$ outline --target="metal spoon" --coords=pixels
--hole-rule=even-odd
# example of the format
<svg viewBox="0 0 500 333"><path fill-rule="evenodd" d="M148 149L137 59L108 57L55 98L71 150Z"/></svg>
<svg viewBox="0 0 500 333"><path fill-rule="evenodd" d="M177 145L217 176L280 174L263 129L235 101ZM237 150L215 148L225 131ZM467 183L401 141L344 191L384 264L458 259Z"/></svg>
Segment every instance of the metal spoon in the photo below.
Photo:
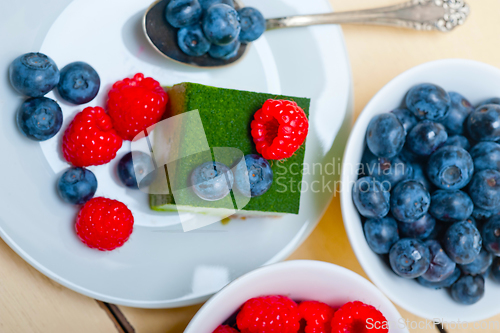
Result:
<svg viewBox="0 0 500 333"><path fill-rule="evenodd" d="M470 13L470 7L462 0L413 0L400 4L386 7L364 10L311 15L293 16L267 19L267 31L281 28L298 27L323 24L369 24L408 28L428 31L435 30L445 32L451 31L457 26L463 24ZM238 53L234 58L227 60L211 58L208 54L198 57L189 56L182 52L177 44L177 30L168 24L164 16L165 9L170 0L158 0L146 12L143 22L144 32L154 48L164 56L174 61L198 67L213 68L231 65L242 59L246 53L249 45L243 43ZM239 0L235 0L236 9L243 7Z"/></svg>

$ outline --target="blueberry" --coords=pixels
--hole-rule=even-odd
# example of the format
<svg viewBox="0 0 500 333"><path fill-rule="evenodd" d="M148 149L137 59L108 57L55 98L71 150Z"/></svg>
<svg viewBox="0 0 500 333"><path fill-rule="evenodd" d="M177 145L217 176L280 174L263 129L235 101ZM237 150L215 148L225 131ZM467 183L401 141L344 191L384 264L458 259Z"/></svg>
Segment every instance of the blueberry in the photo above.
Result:
<svg viewBox="0 0 500 333"><path fill-rule="evenodd" d="M93 197L97 189L97 180L94 174L88 169L77 167L73 167L64 172L58 181L57 187L60 195L64 201L76 205L83 204Z"/></svg>
<svg viewBox="0 0 500 333"><path fill-rule="evenodd" d="M451 287L459 278L461 276L461 272L459 268L457 266L450 276L443 280L438 282L432 282L427 280L422 276L418 277L417 280L422 286L438 290L438 289Z"/></svg>
<svg viewBox="0 0 500 333"><path fill-rule="evenodd" d="M96 97L100 87L100 79L95 69L86 63L82 62L74 62L65 66L60 73L60 80L57 87L60 95L64 100L74 104L84 104L89 102Z"/></svg>
<svg viewBox="0 0 500 333"><path fill-rule="evenodd" d="M467 126L468 132L471 138L476 141L496 141L500 140L500 105L493 104L489 104L480 107L475 110L471 114L468 118L467 122Z"/></svg>
<svg viewBox="0 0 500 333"><path fill-rule="evenodd" d="M473 262L465 265L459 265L463 273L469 275L480 275L478 274L484 275L492 264L493 258L492 254L484 249L482 249L480 253Z"/></svg>
<svg viewBox="0 0 500 333"><path fill-rule="evenodd" d="M456 263L451 260L442 248L439 242L435 240L429 240L424 243L429 249L430 253L430 262L429 269L421 277L425 279L430 282L439 282L444 280L454 273L456 267Z"/></svg>
<svg viewBox="0 0 500 333"><path fill-rule="evenodd" d="M208 52L209 54L212 58L221 59L227 60L235 57L238 53L239 49L241 45L240 41L236 40L231 43L226 45L220 45L212 44Z"/></svg>
<svg viewBox="0 0 500 333"><path fill-rule="evenodd" d="M418 124L412 129L408 135L407 139L408 145L412 152L420 156L428 156L430 155L439 148L444 145L448 138L447 133L443 125L435 122L429 121L423 121Z"/></svg>
<svg viewBox="0 0 500 333"><path fill-rule="evenodd" d="M463 149L468 151L469 150L471 146L469 141L465 136L459 135L452 135L451 137L450 135L445 143L445 146L457 146L463 148Z"/></svg>
<svg viewBox="0 0 500 333"><path fill-rule="evenodd" d="M436 224L436 220L429 214L425 214L424 216L417 220L413 222L398 222L398 228L402 237L408 238L425 239L431 235L434 229Z"/></svg>
<svg viewBox="0 0 500 333"><path fill-rule="evenodd" d="M439 220L447 222L454 222L463 221L470 217L473 211L474 207L473 203L469 196L466 193L459 190L438 190L433 193L431 197L431 204L428 212L434 217Z"/></svg>
<svg viewBox="0 0 500 333"><path fill-rule="evenodd" d="M392 113L396 116L403 126L407 134L411 131L411 130L418 122L417 118L413 115L413 113L406 108L399 108L392 111L390 112Z"/></svg>
<svg viewBox="0 0 500 333"><path fill-rule="evenodd" d="M468 116L474 109L470 102L466 98L460 94L455 92L449 92L449 94L451 101L449 112L448 114L441 122L445 127L449 134L464 134L464 123Z"/></svg>
<svg viewBox="0 0 500 333"><path fill-rule="evenodd" d="M458 264L467 264L473 262L480 253L482 242L481 236L477 228L472 224L466 221L458 222L449 227L445 234L443 246L451 259Z"/></svg>
<svg viewBox="0 0 500 333"><path fill-rule="evenodd" d="M229 44L238 38L241 30L240 19L238 14L235 9L228 5L224 4L215 4L208 8L207 12L203 17L202 24L204 33L210 42L217 45L224 45Z"/></svg>
<svg viewBox="0 0 500 333"><path fill-rule="evenodd" d="M199 24L191 26L181 28L178 32L178 44L182 51L188 55L193 56L201 56L205 54L210 50L211 44L205 36L201 27Z"/></svg>
<svg viewBox="0 0 500 333"><path fill-rule="evenodd" d="M385 190L382 184L372 177L364 177L357 180L353 187L352 195L354 204L361 215L368 218L379 219L387 215L390 208L390 196L389 192Z"/></svg>
<svg viewBox="0 0 500 333"><path fill-rule="evenodd" d="M474 206L474 209L471 216L478 220L483 221L481 220L486 220L499 213L498 209L492 210L485 210L476 206Z"/></svg>
<svg viewBox="0 0 500 333"><path fill-rule="evenodd" d="M424 185L425 188L430 192L432 189L432 185L427 178L425 174L424 169L421 164L415 163L412 165L413 171L413 176L409 178L417 181Z"/></svg>
<svg viewBox="0 0 500 333"><path fill-rule="evenodd" d="M500 257L495 257L492 263L491 268L490 275L493 280L498 283L500 283Z"/></svg>
<svg viewBox="0 0 500 333"><path fill-rule="evenodd" d="M413 177L413 168L411 164L404 161L400 157L395 157L391 159L383 158L376 158L371 161L367 165L367 170L369 175L375 178L389 191L398 183L403 180Z"/></svg>
<svg viewBox="0 0 500 333"><path fill-rule="evenodd" d="M56 135L62 126L63 116L60 106L54 100L44 97L37 97L35 98L31 98L25 101L17 113L17 123L20 130L24 134L29 138L38 141L44 141L49 139Z"/></svg>
<svg viewBox="0 0 500 333"><path fill-rule="evenodd" d="M500 105L500 98L491 98L483 102L479 105L477 106L479 107L490 104L495 104Z"/></svg>
<svg viewBox="0 0 500 333"><path fill-rule="evenodd" d="M474 146L470 151L471 157L473 158L475 171L478 172L482 170L491 169L495 170L500 171L500 144L493 142L487 142L481 142Z"/></svg>
<svg viewBox="0 0 500 333"><path fill-rule="evenodd" d="M202 15L202 8L198 0L171 0L166 7L165 14L166 19L172 26L176 28L180 28L190 26L199 23L201 19Z"/></svg>
<svg viewBox="0 0 500 333"><path fill-rule="evenodd" d="M469 153L465 150L456 146L444 146L431 155L427 164L427 174L429 179L433 184L442 189L455 190L463 188L470 182L473 175L474 169L473 161Z"/></svg>
<svg viewBox="0 0 500 333"><path fill-rule="evenodd" d="M443 120L447 116L449 112L451 101L450 97L444 89L436 85L426 83L415 86L411 88L406 97L406 105L409 110L413 112L416 117L421 120L428 119L428 120L437 121Z"/></svg>
<svg viewBox="0 0 500 333"><path fill-rule="evenodd" d="M245 164L241 163L236 167L235 176L235 183L237 188L244 193L248 193L248 181L250 186L250 193L251 197L255 197L260 196L267 192L273 183L273 172L269 163L266 159L259 155L253 154L245 155Z"/></svg>
<svg viewBox="0 0 500 333"><path fill-rule="evenodd" d="M486 250L492 253L496 256L500 256L500 216L494 216L484 225L482 230L483 244Z"/></svg>
<svg viewBox="0 0 500 333"><path fill-rule="evenodd" d="M392 158L399 154L403 147L405 140L406 133L404 128L395 115L390 113L384 113L374 117L369 124L367 130L366 140L368 147L373 154L380 157Z"/></svg>
<svg viewBox="0 0 500 333"><path fill-rule="evenodd" d="M428 247L419 240L406 238L400 240L394 244L390 251L389 258L391 267L397 275L407 278L415 278L424 274L428 270L430 262L430 252Z"/></svg>
<svg viewBox="0 0 500 333"><path fill-rule="evenodd" d="M202 199L208 201L216 201L225 197L229 194L234 182L234 177L232 171L225 165L219 162L206 162L196 168L191 175L191 182L194 192Z"/></svg>
<svg viewBox="0 0 500 333"><path fill-rule="evenodd" d="M15 59L11 64L9 68L9 76L12 86L21 94L32 97L39 97L43 96L53 89L58 84L60 76L59 69L53 60L47 56L41 53L27 53Z"/></svg>
<svg viewBox="0 0 500 333"><path fill-rule="evenodd" d="M459 303L467 305L471 305L477 303L484 295L484 279L482 275L472 276L465 275L467 276L463 276L458 280L451 286L451 295L454 300Z"/></svg>
<svg viewBox="0 0 500 333"><path fill-rule="evenodd" d="M398 221L405 222L413 222L423 217L428 210L430 203L430 194L421 183L414 180L406 180L401 182L392 190L390 203L391 205L391 211L393 215Z"/></svg>
<svg viewBox="0 0 500 333"><path fill-rule="evenodd" d="M241 26L241 31L239 36L239 40L243 43L248 43L256 40L265 32L266 28L266 21L260 11L252 7L246 7L239 10L238 13L240 18Z"/></svg>
<svg viewBox="0 0 500 333"><path fill-rule="evenodd" d="M117 167L117 172L120 179L125 186L136 189L150 185L156 177L156 174L154 164L150 155L144 153L139 151L134 151L126 154L119 160Z"/></svg>
<svg viewBox="0 0 500 333"><path fill-rule="evenodd" d="M364 233L368 244L373 251L378 254L388 254L393 244L395 244L399 239L397 222L391 217L386 217L381 219L370 219L365 222L364 227Z"/></svg>
<svg viewBox="0 0 500 333"><path fill-rule="evenodd" d="M423 157L416 154L412 152L410 148L408 148L408 144L406 143L401 151L399 155L405 160L413 164L422 163L426 162L426 157Z"/></svg>
<svg viewBox="0 0 500 333"><path fill-rule="evenodd" d="M225 4L230 6L234 8L234 1L232 0L199 0L199 2L204 12L205 11L213 5L218 4Z"/></svg>
<svg viewBox="0 0 500 333"><path fill-rule="evenodd" d="M500 172L487 169L489 170L483 170L474 175L470 183L468 192L474 204L480 208L486 210L495 210L500 208Z"/></svg>
<svg viewBox="0 0 500 333"><path fill-rule="evenodd" d="M438 221L436 221L436 223L432 231L427 237L423 238L423 240L436 240L440 241L443 237L447 229L448 224L442 223L441 223Z"/></svg>

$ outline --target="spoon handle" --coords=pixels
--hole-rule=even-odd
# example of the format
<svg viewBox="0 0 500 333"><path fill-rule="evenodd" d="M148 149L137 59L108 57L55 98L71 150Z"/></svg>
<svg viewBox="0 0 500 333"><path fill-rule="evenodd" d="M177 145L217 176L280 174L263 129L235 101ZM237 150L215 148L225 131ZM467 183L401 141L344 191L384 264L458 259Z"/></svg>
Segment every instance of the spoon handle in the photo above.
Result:
<svg viewBox="0 0 500 333"><path fill-rule="evenodd" d="M470 12L469 6L462 0L411 0L401 4L386 7L363 10L322 14L297 16L269 19L267 21L267 30L271 30L280 28L297 27L325 24L342 24L346 23L357 24L370 24L409 28L419 30L435 30L447 32L464 23Z"/></svg>

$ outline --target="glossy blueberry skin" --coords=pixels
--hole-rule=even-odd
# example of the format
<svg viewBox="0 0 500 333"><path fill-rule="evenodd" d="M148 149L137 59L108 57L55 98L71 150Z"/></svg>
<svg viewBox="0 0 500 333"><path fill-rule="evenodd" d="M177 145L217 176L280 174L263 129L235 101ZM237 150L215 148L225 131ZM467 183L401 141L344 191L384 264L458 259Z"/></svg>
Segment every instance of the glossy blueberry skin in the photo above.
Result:
<svg viewBox="0 0 500 333"><path fill-rule="evenodd" d="M396 116L403 126L406 131L406 133L409 133L414 126L418 124L418 120L413 114L413 113L406 108L399 108L392 111L390 112L392 113Z"/></svg>
<svg viewBox="0 0 500 333"><path fill-rule="evenodd" d="M430 192L432 190L432 186L433 186L429 181L425 173L424 169L421 165L417 163L413 163L412 165L413 169L413 177L409 178L418 181L423 184L426 189Z"/></svg>
<svg viewBox="0 0 500 333"><path fill-rule="evenodd" d="M246 7L239 10L238 12L240 19L241 27L241 31L239 36L239 40L243 43L248 43L256 40L265 32L266 28L266 21L261 12L253 7Z"/></svg>
<svg viewBox="0 0 500 333"><path fill-rule="evenodd" d="M381 219L370 219L365 222L364 227L364 233L368 244L373 251L378 254L387 254L390 250L393 245L399 240L398 227L397 222L391 217L386 217Z"/></svg>
<svg viewBox="0 0 500 333"><path fill-rule="evenodd" d="M390 191L396 184L403 180L411 178L413 175L413 168L411 164L406 162L399 157L395 157L391 159L383 158L376 158L370 161L367 165L367 170L369 175L375 178L383 184L386 190Z"/></svg>
<svg viewBox="0 0 500 333"><path fill-rule="evenodd" d="M60 72L60 80L57 86L58 92L63 99L74 104L84 104L89 102L97 96L100 86L100 79L98 74L93 67L83 62L74 62L65 66Z"/></svg>
<svg viewBox="0 0 500 333"><path fill-rule="evenodd" d="M449 227L444 237L443 246L450 258L455 262L459 264L468 264L474 261L479 254L482 246L482 238L477 228L473 224L466 221L458 222Z"/></svg>
<svg viewBox="0 0 500 333"><path fill-rule="evenodd" d="M500 283L500 257L495 257L493 260L490 271L490 276L495 282Z"/></svg>
<svg viewBox="0 0 500 333"><path fill-rule="evenodd" d="M454 300L459 303L467 305L471 305L477 303L484 295L484 277L481 275L473 276L465 275L456 281L451 287L451 295Z"/></svg>
<svg viewBox="0 0 500 333"><path fill-rule="evenodd" d="M385 217L388 213L390 209L390 193L384 189L383 185L374 178L372 177L364 177L357 180L353 187L352 195L354 203L359 213L366 218L379 219Z"/></svg>
<svg viewBox="0 0 500 333"><path fill-rule="evenodd" d="M429 268L421 277L425 279L430 282L439 282L444 280L454 273L456 267L456 263L451 260L442 248L439 242L435 240L429 240L424 243L429 249L431 258Z"/></svg>
<svg viewBox="0 0 500 333"><path fill-rule="evenodd" d="M408 135L407 139L408 145L412 152L420 156L428 156L430 155L439 148L444 145L448 138L448 135L443 125L435 122L429 121L422 121L413 128Z"/></svg>
<svg viewBox="0 0 500 333"><path fill-rule="evenodd" d="M428 210L430 205L430 194L421 183L414 180L406 180L397 184L391 193L391 210L392 214L398 221L405 222L413 222L423 217Z"/></svg>
<svg viewBox="0 0 500 333"><path fill-rule="evenodd" d="M470 151L471 157L473 158L475 171L478 172L483 170L490 169L500 171L500 144L493 142L484 141L486 142L481 142L474 146Z"/></svg>
<svg viewBox="0 0 500 333"><path fill-rule="evenodd" d="M389 113L385 113L373 117L369 124L367 129L366 140L368 147L372 153L378 157L392 158L399 154L402 149L405 142L406 136L405 130L403 126L394 114Z"/></svg>
<svg viewBox="0 0 500 333"><path fill-rule="evenodd" d="M482 170L474 175L469 185L468 192L474 204L478 207L485 210L495 210L500 208L500 172L487 169L489 170Z"/></svg>
<svg viewBox="0 0 500 333"><path fill-rule="evenodd" d="M484 275L493 262L493 255L487 251L483 248L480 253L473 262L465 265L459 265L463 273L469 275L480 275L478 274Z"/></svg>
<svg viewBox="0 0 500 333"><path fill-rule="evenodd" d="M235 174L235 183L237 188L243 192L247 192L248 185L247 181L248 180L250 187L250 193L251 197L255 197L260 196L267 192L273 183L273 172L269 163L266 159L259 155L253 154L245 155L245 160L246 170L240 170L237 166ZM242 178L247 177L247 179Z"/></svg>
<svg viewBox="0 0 500 333"><path fill-rule="evenodd" d="M241 45L240 41L236 40L231 43L226 45L220 45L212 44L208 52L211 57L213 58L227 60L235 57L238 53L239 49Z"/></svg>
<svg viewBox="0 0 500 333"><path fill-rule="evenodd" d="M222 199L227 196L230 192L234 183L234 176L232 170L222 163L218 162L206 162L194 169L191 175L191 182L193 191L197 196L206 201L216 201Z"/></svg>
<svg viewBox="0 0 500 333"><path fill-rule="evenodd" d="M49 139L56 135L62 126L63 120L63 115L60 107L54 100L44 97L37 97L26 100L18 111L16 118L18 126L22 133L32 140L39 141L44 141Z"/></svg>
<svg viewBox="0 0 500 333"><path fill-rule="evenodd" d="M451 135L460 134L464 134L464 124L466 120L469 115L474 109L472 105L465 97L458 93L454 92L448 92L451 100L449 112L447 116L443 120L439 121L445 126L447 132Z"/></svg>
<svg viewBox="0 0 500 333"><path fill-rule="evenodd" d="M190 26L199 23L201 19L202 15L202 8L198 0L171 0L166 7L165 11L165 15L166 19L172 26L176 28L180 28Z"/></svg>
<svg viewBox="0 0 500 333"><path fill-rule="evenodd" d="M66 202L77 205L83 204L92 198L96 192L98 183L94 174L88 169L77 167L72 167L65 171L58 181L57 187L60 197Z"/></svg>
<svg viewBox="0 0 500 333"><path fill-rule="evenodd" d="M182 51L188 55L193 56L200 56L206 54L209 50L211 46L210 41L206 38L200 25L198 24L192 26L186 27L179 29L178 34L178 44Z"/></svg>
<svg viewBox="0 0 500 333"><path fill-rule="evenodd" d="M478 108L485 105L491 104L495 104L500 105L500 98L496 97L495 98L491 98L487 100L486 100L477 106Z"/></svg>
<svg viewBox="0 0 500 333"><path fill-rule="evenodd" d="M445 142L445 146L457 146L463 148L463 149L468 151L471 147L471 145L469 141L465 136L459 135L453 135L448 137L447 141Z"/></svg>
<svg viewBox="0 0 500 333"><path fill-rule="evenodd" d="M454 284L459 278L461 275L461 271L457 266L450 276L443 280L438 282L432 282L427 280L422 276L418 277L417 280L422 286L430 288L437 290L444 288L447 288Z"/></svg>
<svg viewBox="0 0 500 333"><path fill-rule="evenodd" d="M471 113L467 120L467 126L468 132L471 138L476 141L496 141L500 140L500 105L493 104L489 104L480 107Z"/></svg>
<svg viewBox="0 0 500 333"><path fill-rule="evenodd" d="M429 214L425 214L424 216L416 221L412 222L398 222L398 229L400 233L401 237L408 238L414 238L418 239L423 240L430 236L434 229L436 224L436 220Z"/></svg>
<svg viewBox="0 0 500 333"><path fill-rule="evenodd" d="M431 196L431 204L428 212L434 217L439 220L447 222L454 222L463 221L470 217L473 211L474 207L473 203L469 196L465 192L458 190L436 190Z"/></svg>
<svg viewBox="0 0 500 333"><path fill-rule="evenodd" d="M436 186L442 189L451 190L456 190L465 187L471 180L474 170L473 160L468 152L462 148L455 146L444 146L431 155L427 164L427 175L430 181Z"/></svg>
<svg viewBox="0 0 500 333"><path fill-rule="evenodd" d="M225 4L230 6L234 8L234 1L232 0L199 0L199 2L203 10L204 11L208 10L209 7L216 4Z"/></svg>
<svg viewBox="0 0 500 333"><path fill-rule="evenodd" d="M59 69L53 60L44 54L40 53L27 53L15 59L11 64L9 68L9 77L11 84L18 93L31 97L39 97L43 96L53 89L58 84L60 77Z"/></svg>
<svg viewBox="0 0 500 333"><path fill-rule="evenodd" d="M413 112L416 117L421 120L427 119L434 121L439 121L444 119L448 115L450 107L451 101L450 97L444 89L436 85L425 83L412 87L406 97L406 105L409 110Z"/></svg>
<svg viewBox="0 0 500 333"><path fill-rule="evenodd" d="M500 216L495 216L488 220L485 224L482 229L483 244L484 248L496 256L500 256Z"/></svg>
<svg viewBox="0 0 500 333"><path fill-rule="evenodd" d="M225 45L232 42L238 38L241 30L240 19L236 10L230 6L225 4L216 4L209 7L202 20L202 25L205 35L210 42L217 45Z"/></svg>
<svg viewBox="0 0 500 333"><path fill-rule="evenodd" d="M391 267L395 273L404 278L415 278L424 274L428 270L430 263L430 253L429 248L419 240L406 238L400 240L394 244L390 251L389 258Z"/></svg>
<svg viewBox="0 0 500 333"><path fill-rule="evenodd" d="M117 167L117 172L120 179L124 185L130 188L137 189L140 187L144 187L150 185L156 177L156 174L154 164L150 155L137 151L126 153L119 161ZM140 175L139 185L137 181L137 175Z"/></svg>

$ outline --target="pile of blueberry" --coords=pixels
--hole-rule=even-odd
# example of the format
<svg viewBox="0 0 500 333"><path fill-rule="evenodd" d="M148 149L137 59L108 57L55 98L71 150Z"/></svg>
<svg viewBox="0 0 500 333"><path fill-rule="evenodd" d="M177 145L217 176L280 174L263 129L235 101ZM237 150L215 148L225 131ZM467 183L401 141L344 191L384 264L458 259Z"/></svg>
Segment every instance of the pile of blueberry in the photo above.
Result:
<svg viewBox="0 0 500 333"><path fill-rule="evenodd" d="M236 56L242 43L249 43L259 38L265 32L266 24L264 17L256 8L246 7L236 11L232 0L171 0L166 7L165 14L166 19L171 26L178 29L178 45L183 52L191 56L201 56L207 53L214 58L227 60Z"/></svg>
<svg viewBox="0 0 500 333"><path fill-rule="evenodd" d="M463 304L474 304L483 298L485 277L489 277L500 284L500 143L500 98L492 98L474 108L466 98L455 92L447 92L440 87L432 84L421 84L414 87L407 93L403 106L391 112L375 116L369 124L366 135L367 146L361 163L360 176L353 188L353 202L364 219L364 232L368 244L373 251L387 259L392 270L401 277L415 279L423 286L436 289L449 288L452 299Z"/></svg>

